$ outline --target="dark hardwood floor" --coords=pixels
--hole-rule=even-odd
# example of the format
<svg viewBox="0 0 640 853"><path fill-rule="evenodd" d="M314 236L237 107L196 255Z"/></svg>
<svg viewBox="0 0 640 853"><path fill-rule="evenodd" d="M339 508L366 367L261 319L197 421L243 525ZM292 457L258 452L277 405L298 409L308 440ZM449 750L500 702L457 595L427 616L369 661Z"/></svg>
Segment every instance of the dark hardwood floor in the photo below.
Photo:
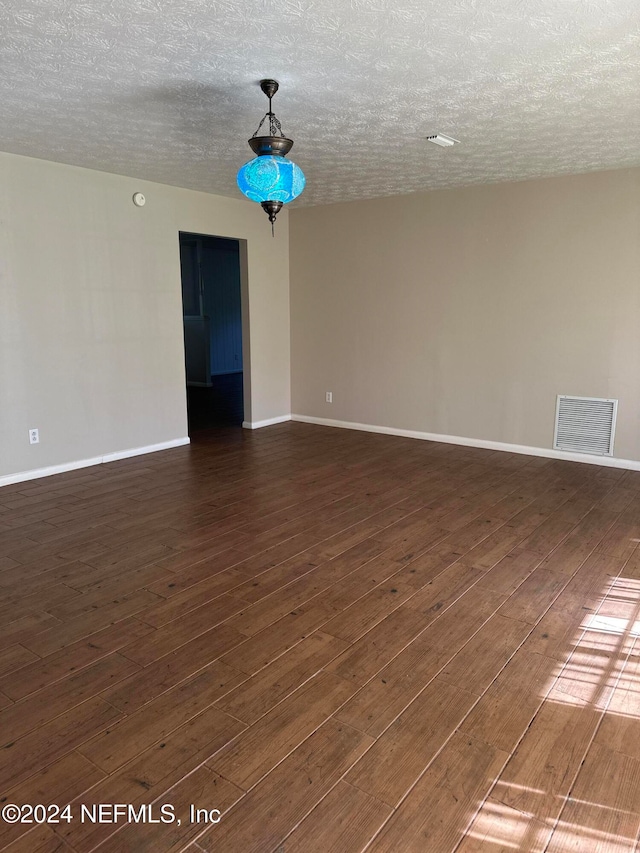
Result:
<svg viewBox="0 0 640 853"><path fill-rule="evenodd" d="M0 804L70 804L70 822L23 824L0 820L0 849L18 853L204 853L503 853L620 852L637 850L640 821L640 473L300 424L288 423L261 430L211 429L190 446L0 489ZM88 818L99 803L147 806L145 818L179 817L171 824ZM222 814L216 824L190 821L189 806Z"/></svg>

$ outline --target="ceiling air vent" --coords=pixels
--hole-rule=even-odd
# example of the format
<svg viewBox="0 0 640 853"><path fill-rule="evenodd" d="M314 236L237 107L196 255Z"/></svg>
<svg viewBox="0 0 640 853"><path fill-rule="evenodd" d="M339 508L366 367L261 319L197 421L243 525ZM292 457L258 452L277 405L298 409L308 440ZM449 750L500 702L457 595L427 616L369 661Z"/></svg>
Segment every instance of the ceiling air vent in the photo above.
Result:
<svg viewBox="0 0 640 853"><path fill-rule="evenodd" d="M553 449L609 456L613 454L614 435L618 401L613 399L579 397L558 395Z"/></svg>

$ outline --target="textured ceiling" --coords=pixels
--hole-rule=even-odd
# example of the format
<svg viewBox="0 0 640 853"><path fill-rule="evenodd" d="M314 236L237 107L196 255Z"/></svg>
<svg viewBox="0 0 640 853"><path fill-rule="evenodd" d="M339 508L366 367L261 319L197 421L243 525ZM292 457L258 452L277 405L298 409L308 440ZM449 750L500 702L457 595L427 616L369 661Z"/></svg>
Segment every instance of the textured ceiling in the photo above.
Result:
<svg viewBox="0 0 640 853"><path fill-rule="evenodd" d="M291 156L307 173L307 190L296 204L312 204L405 193L432 188L640 165L640 3L636 0L252 0L0 0L0 149L8 151L236 197L235 172L252 155L246 143L268 105L256 83L262 77L274 77L282 83L273 108L295 143ZM423 140L438 130L462 141L459 146L443 150Z"/></svg>

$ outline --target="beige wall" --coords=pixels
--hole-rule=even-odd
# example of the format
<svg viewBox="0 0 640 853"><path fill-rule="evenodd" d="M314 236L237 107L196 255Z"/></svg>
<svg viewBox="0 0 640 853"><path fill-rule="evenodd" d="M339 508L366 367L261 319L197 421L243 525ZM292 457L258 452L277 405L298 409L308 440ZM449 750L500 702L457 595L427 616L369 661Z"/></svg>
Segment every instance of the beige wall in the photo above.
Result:
<svg viewBox="0 0 640 853"><path fill-rule="evenodd" d="M640 461L640 170L625 170L518 183L509 183L297 210L290 212L291 234L292 412L303 415L545 448L552 448L556 394L620 398L615 456ZM334 404L324 403L325 390L333 391Z"/></svg>
<svg viewBox="0 0 640 853"><path fill-rule="evenodd" d="M261 421L290 413L288 242L287 213L280 213L275 240L259 205L8 154L0 154L0 476L58 465L178 439L187 436L178 230L238 238L247 241L250 339L251 407L245 420ZM143 191L148 199L145 208L136 208L131 201L134 191ZM27 429L38 427L42 443L30 447Z"/></svg>

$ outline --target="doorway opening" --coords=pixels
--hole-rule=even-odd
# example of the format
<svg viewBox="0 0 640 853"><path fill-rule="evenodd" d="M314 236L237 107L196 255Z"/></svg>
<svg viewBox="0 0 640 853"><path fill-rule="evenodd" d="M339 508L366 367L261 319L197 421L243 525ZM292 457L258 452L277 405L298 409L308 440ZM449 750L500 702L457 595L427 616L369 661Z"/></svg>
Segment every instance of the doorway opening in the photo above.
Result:
<svg viewBox="0 0 640 853"><path fill-rule="evenodd" d="M202 430L242 425L244 417L243 310L242 288L243 246L239 240L179 232L180 251L189 435Z"/></svg>

